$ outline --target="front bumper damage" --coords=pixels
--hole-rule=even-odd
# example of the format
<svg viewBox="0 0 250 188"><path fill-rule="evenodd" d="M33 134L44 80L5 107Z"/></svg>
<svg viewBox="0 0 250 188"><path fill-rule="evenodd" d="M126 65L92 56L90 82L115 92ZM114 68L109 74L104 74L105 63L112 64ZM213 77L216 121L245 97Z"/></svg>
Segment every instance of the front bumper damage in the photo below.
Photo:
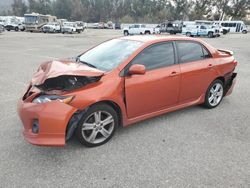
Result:
<svg viewBox="0 0 250 188"><path fill-rule="evenodd" d="M64 146L66 141L66 137L67 127L73 127L70 125L73 124L76 128L76 120L79 121L80 116L73 116L77 111L77 109L71 106L58 101L53 101L46 103L38 104L30 102L26 102L21 99L18 104L18 112L24 127L24 131L23 134L26 140L30 143L35 145L48 146ZM35 123L39 123L39 130L36 134L32 129ZM71 136L73 133L73 129L71 128Z"/></svg>

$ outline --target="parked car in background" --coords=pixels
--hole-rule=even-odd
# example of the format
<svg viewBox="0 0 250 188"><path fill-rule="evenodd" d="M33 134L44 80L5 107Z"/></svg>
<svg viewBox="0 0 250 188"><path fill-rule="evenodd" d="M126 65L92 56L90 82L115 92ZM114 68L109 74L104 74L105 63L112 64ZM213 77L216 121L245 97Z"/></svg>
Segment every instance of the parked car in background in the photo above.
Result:
<svg viewBox="0 0 250 188"><path fill-rule="evenodd" d="M218 28L215 28L211 26L204 25L190 24L186 24L188 25L183 25L182 28L182 34L190 37L191 35L191 37L196 36L206 36L210 38L215 37L216 37L220 36L220 32Z"/></svg>
<svg viewBox="0 0 250 188"><path fill-rule="evenodd" d="M61 32L61 25L57 22L50 22L46 24L47 25L42 26L42 31L45 33L56 33Z"/></svg>
<svg viewBox="0 0 250 188"><path fill-rule="evenodd" d="M211 27L218 29L220 33L224 34L224 35L230 32L230 29L225 27L221 26L222 25L218 23L220 22L215 21L203 20L195 20L194 23L198 25L203 25ZM187 23L186 21L183 23Z"/></svg>
<svg viewBox="0 0 250 188"><path fill-rule="evenodd" d="M6 20L7 19L3 16L1 16L0 19L0 25L5 26Z"/></svg>
<svg viewBox="0 0 250 188"><path fill-rule="evenodd" d="M125 36L130 35L146 34L155 34L155 30L154 28L146 27L146 25L144 24L135 24L128 27L125 27L123 30L123 32Z"/></svg>
<svg viewBox="0 0 250 188"><path fill-rule="evenodd" d="M159 25L157 25L154 29L155 34L160 34L161 32L161 26Z"/></svg>
<svg viewBox="0 0 250 188"><path fill-rule="evenodd" d="M175 34L180 33L182 32L182 28L183 22L181 21L175 20L177 21L167 21L161 24L160 28L160 32L162 33L166 33Z"/></svg>
<svg viewBox="0 0 250 188"><path fill-rule="evenodd" d="M105 25L105 28L108 29L113 29L114 27L114 25L112 21L108 21Z"/></svg>
<svg viewBox="0 0 250 188"><path fill-rule="evenodd" d="M34 75L27 90L18 102L18 113L24 126L23 134L26 140L34 145L53 146L63 146L70 137L75 133L82 144L90 147L102 145L111 139L118 127L125 126L169 112L195 105L201 104L210 109L217 107L225 96L231 94L235 83L237 62L230 51L217 49L200 40L188 37L150 36L131 36L109 40L81 54L74 60L59 60L51 61L42 64Z"/></svg>
<svg viewBox="0 0 250 188"><path fill-rule="evenodd" d="M84 31L85 28L84 25L85 27L84 22L80 21L79 21L74 22L76 23L76 32L80 33Z"/></svg>
<svg viewBox="0 0 250 188"><path fill-rule="evenodd" d="M77 24L74 22L64 22L62 28L61 27L61 31L64 35L64 33L72 33L70 34L77 32Z"/></svg>
<svg viewBox="0 0 250 188"><path fill-rule="evenodd" d="M100 22L98 23L94 23L93 26L94 29L104 29L105 27L105 23L104 22Z"/></svg>
<svg viewBox="0 0 250 188"><path fill-rule="evenodd" d="M120 22L116 22L115 25L115 29L120 30L121 28L121 23Z"/></svg>
<svg viewBox="0 0 250 188"><path fill-rule="evenodd" d="M25 29L25 25L19 22L8 22L7 24L6 22L5 29L8 31L12 31L10 30L19 31L24 31Z"/></svg>
<svg viewBox="0 0 250 188"><path fill-rule="evenodd" d="M5 30L4 26L0 24L0 33L1 33Z"/></svg>

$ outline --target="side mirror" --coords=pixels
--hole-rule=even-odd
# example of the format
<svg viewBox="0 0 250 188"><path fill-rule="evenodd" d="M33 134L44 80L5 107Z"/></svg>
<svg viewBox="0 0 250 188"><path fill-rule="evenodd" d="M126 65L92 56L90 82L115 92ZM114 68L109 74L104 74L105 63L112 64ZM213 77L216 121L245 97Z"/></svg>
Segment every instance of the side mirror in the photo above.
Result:
<svg viewBox="0 0 250 188"><path fill-rule="evenodd" d="M141 75L145 74L146 70L145 66L140 64L136 64L132 65L129 69L129 72L128 70L129 75L135 75L136 74Z"/></svg>

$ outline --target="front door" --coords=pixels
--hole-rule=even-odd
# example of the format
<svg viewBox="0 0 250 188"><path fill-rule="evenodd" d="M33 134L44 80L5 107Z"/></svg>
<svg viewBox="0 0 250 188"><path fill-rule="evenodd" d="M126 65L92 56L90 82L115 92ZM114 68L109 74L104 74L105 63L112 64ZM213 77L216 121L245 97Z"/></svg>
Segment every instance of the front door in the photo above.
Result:
<svg viewBox="0 0 250 188"><path fill-rule="evenodd" d="M166 108L172 106L176 105L178 103L180 80L180 69L179 64L175 64L175 55L173 45L171 41L166 43L161 43L153 45L145 49L130 63L128 67L134 64L143 64L146 68L146 73L143 75L127 75L125 78L125 88L126 100L127 114L129 118L133 118Z"/></svg>

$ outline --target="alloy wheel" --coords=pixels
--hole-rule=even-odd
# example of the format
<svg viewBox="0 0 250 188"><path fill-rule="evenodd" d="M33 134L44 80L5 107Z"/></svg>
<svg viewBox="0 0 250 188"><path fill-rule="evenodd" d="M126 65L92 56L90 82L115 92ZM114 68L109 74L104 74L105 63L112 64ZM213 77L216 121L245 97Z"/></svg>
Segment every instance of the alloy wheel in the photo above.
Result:
<svg viewBox="0 0 250 188"><path fill-rule="evenodd" d="M88 116L85 120L82 126L82 135L85 140L90 143L94 144L98 144L103 142L110 137L113 131L115 126L115 122L113 117L109 112L105 111L96 111Z"/></svg>
<svg viewBox="0 0 250 188"><path fill-rule="evenodd" d="M209 94L208 101L210 105L214 107L214 106L218 105L221 101L223 96L223 86L219 83L215 83L211 88L209 92Z"/></svg>

